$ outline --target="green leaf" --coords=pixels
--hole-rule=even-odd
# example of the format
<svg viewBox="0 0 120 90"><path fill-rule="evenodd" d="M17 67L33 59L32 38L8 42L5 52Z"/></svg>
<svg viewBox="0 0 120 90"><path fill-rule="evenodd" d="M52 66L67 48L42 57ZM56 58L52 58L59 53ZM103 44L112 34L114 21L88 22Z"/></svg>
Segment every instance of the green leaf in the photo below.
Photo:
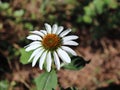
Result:
<svg viewBox="0 0 120 90"><path fill-rule="evenodd" d="M40 75L40 76L35 79L36 87L37 85L37 90L52 90L56 88L57 84L57 76L55 71L53 70L50 72L45 72Z"/></svg>
<svg viewBox="0 0 120 90"><path fill-rule="evenodd" d="M118 7L118 3L117 0L109 0L108 4L109 8L116 9Z"/></svg>
<svg viewBox="0 0 120 90"><path fill-rule="evenodd" d="M95 6L98 13L99 14L101 14L102 13L104 9L105 1L99 0L94 0L93 2Z"/></svg>
<svg viewBox="0 0 120 90"><path fill-rule="evenodd" d="M14 16L17 17L22 17L24 14L24 10L22 9L20 10L18 10L13 13Z"/></svg>
<svg viewBox="0 0 120 90"><path fill-rule="evenodd" d="M24 28L31 30L29 31L33 30L34 27L33 26L31 23L25 23L24 26Z"/></svg>
<svg viewBox="0 0 120 90"><path fill-rule="evenodd" d="M0 10L4 10L9 8L9 3L0 3Z"/></svg>
<svg viewBox="0 0 120 90"><path fill-rule="evenodd" d="M95 16L96 12L95 14L95 7L93 3L88 4L90 5L84 7L83 10L84 8L85 15L90 16Z"/></svg>
<svg viewBox="0 0 120 90"><path fill-rule="evenodd" d="M0 90L8 90L8 88L9 84L7 80L3 80L1 81L0 82Z"/></svg>
<svg viewBox="0 0 120 90"><path fill-rule="evenodd" d="M32 51L30 52L26 52L24 48L21 48L20 51L21 55L20 58L20 62L23 64L27 64L31 62L28 62L28 58L29 60L31 53L32 55Z"/></svg>
<svg viewBox="0 0 120 90"><path fill-rule="evenodd" d="M72 58L71 56L71 61L72 59L71 63L63 66L65 69L75 70L79 70L84 67L84 66L90 62L90 60L87 61L83 58L79 56L73 56Z"/></svg>
<svg viewBox="0 0 120 90"><path fill-rule="evenodd" d="M83 17L83 21L86 23L90 23L88 24L92 23L92 17L87 15L84 15Z"/></svg>
<svg viewBox="0 0 120 90"><path fill-rule="evenodd" d="M76 0L65 0L64 2L67 4L77 5L78 3L78 1Z"/></svg>
<svg viewBox="0 0 120 90"><path fill-rule="evenodd" d="M7 11L6 11L8 16L12 15L12 8L8 8Z"/></svg>

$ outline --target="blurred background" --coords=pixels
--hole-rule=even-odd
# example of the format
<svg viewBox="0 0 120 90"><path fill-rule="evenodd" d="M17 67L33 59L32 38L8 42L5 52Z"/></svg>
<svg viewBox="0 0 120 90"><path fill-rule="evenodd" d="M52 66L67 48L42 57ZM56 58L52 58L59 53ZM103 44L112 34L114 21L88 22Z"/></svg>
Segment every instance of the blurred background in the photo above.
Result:
<svg viewBox="0 0 120 90"><path fill-rule="evenodd" d="M82 69L78 71L74 71L61 69L58 73L58 78L59 82L64 89L63 90L69 87L74 86L81 90L120 90L120 0L0 0L0 90L36 90L36 86L34 82L34 78L38 76L42 71L40 71L37 65L33 69L30 64L26 64L26 61L23 59L28 57L25 53L25 57L20 57L24 52L24 46L31 42L25 39L29 32L29 31L36 30L44 29L44 23L48 23L52 25L52 24L57 23L58 25L62 25L66 28L71 28L73 33L79 36L79 47L73 48L77 53L78 55L83 57L87 60L91 60L92 61Z"/></svg>

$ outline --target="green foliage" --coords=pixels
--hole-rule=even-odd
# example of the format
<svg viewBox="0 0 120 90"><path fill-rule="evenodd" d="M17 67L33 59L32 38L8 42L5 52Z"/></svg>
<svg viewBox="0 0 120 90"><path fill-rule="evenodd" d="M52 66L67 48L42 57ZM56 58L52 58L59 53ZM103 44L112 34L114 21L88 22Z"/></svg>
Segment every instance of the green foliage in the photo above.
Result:
<svg viewBox="0 0 120 90"><path fill-rule="evenodd" d="M116 9L118 7L118 3L117 0L105 0L105 1L109 8Z"/></svg>
<svg viewBox="0 0 120 90"><path fill-rule="evenodd" d="M85 15L92 16L96 15L95 14L95 7L93 3L88 4L90 5L84 7L84 9Z"/></svg>
<svg viewBox="0 0 120 90"><path fill-rule="evenodd" d="M0 90L8 90L8 88L9 84L7 80L3 80L1 81L0 82Z"/></svg>
<svg viewBox="0 0 120 90"><path fill-rule="evenodd" d="M91 35L97 34L95 36L102 36L103 33L100 33L101 35L99 35L98 30L97 32L96 27L101 28L100 31L103 29L102 32L106 32L107 30L111 28L117 27L120 25L118 25L120 14L119 16L120 9L119 11L120 6L117 0L87 0L83 2L84 1L72 0L67 0L63 1L55 0L52 1L46 0L41 1L40 5L36 7L36 2L32 0L32 1L29 2L25 1L21 2L21 7L18 8L13 6L12 8L12 3L1 3L0 5L1 15L5 17L7 21L8 19L10 20L16 24L17 23L21 24L23 30L34 30L35 27L39 28L39 25L44 23L45 22L52 23L56 23L57 20L57 23L62 25L67 22L69 22L72 26L73 24L75 29L76 27L76 30L86 27L87 29L87 25L91 25ZM27 4L31 4L31 9L33 9L34 10L29 10L28 6L26 9L25 4L27 7ZM104 23L108 25L100 25L104 22ZM99 21L101 20L105 20L103 22ZM79 27L79 24L81 24L81 27ZM111 15L113 15L112 17L111 19ZM115 18L117 15L117 19ZM117 21L117 25L115 24ZM34 23L33 21L34 19ZM18 9L15 9L16 8ZM117 13L114 13L115 12ZM73 19L74 18L76 19Z"/></svg>
<svg viewBox="0 0 120 90"><path fill-rule="evenodd" d="M13 16L18 17L20 17L24 15L24 10L22 9L20 10L14 11Z"/></svg>
<svg viewBox="0 0 120 90"><path fill-rule="evenodd" d="M86 15L83 16L83 21L87 23L92 23L92 18L90 16Z"/></svg>
<svg viewBox="0 0 120 90"><path fill-rule="evenodd" d="M112 8L112 9L116 9L118 6L118 4L116 0L93 0L93 1L88 4L88 5L84 7L84 12L85 14L83 16L83 21L86 23L92 23L92 20L94 16L95 18L98 14L102 14L103 13L107 11L105 10Z"/></svg>
<svg viewBox="0 0 120 90"><path fill-rule="evenodd" d="M30 23L25 23L24 25L24 29L25 28L32 31L33 29L33 25Z"/></svg>
<svg viewBox="0 0 120 90"><path fill-rule="evenodd" d="M93 3L98 14L101 14L102 13L104 9L104 5L106 4L105 0L104 1L100 0L94 0Z"/></svg>
<svg viewBox="0 0 120 90"><path fill-rule="evenodd" d="M32 51L30 52L26 52L24 48L21 48L20 50L21 56L20 57L20 61L22 64L26 64L31 63L27 61L29 60L31 53L32 55Z"/></svg>
<svg viewBox="0 0 120 90"><path fill-rule="evenodd" d="M37 85L37 90L54 90L57 86L57 76L55 71L53 70L50 72L45 72L41 74L40 75L40 76L35 79L36 87Z"/></svg>
<svg viewBox="0 0 120 90"><path fill-rule="evenodd" d="M90 61L83 60L85 59L79 56L73 56L72 58L71 56L71 61L72 59L71 63L63 66L65 69L75 70L79 70L84 67L84 66L90 62Z"/></svg>
<svg viewBox="0 0 120 90"><path fill-rule="evenodd" d="M3 10L5 10L9 8L9 3L0 3L0 11Z"/></svg>
<svg viewBox="0 0 120 90"><path fill-rule="evenodd" d="M73 4L74 5L78 4L77 0L66 0L64 1L68 4Z"/></svg>
<svg viewBox="0 0 120 90"><path fill-rule="evenodd" d="M44 15L46 13L45 9L47 4L49 3L49 0L44 0L41 6L40 7L40 12Z"/></svg>

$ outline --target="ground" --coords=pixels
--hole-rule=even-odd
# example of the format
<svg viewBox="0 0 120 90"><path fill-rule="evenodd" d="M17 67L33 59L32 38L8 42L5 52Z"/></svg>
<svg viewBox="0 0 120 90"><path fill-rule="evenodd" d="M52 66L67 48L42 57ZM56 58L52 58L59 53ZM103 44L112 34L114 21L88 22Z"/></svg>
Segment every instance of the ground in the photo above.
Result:
<svg viewBox="0 0 120 90"><path fill-rule="evenodd" d="M115 90L119 90L120 88L120 47L120 43L119 39L120 38L116 39L105 37L101 38L99 41L95 40L91 45L89 45L85 42L89 42L88 38L87 37L87 41L83 39L84 40L80 39L84 37L81 32L78 32L77 35L81 35L78 41L81 44L77 47L72 49L74 49L77 52L78 56L82 56L86 60L91 60L90 63L80 70L76 71L61 69L62 70L58 71L58 78L59 82L63 88L67 88L73 86L77 87L80 90L113 90L112 88L116 88ZM16 57L15 60L12 61L8 63L8 66L3 66L6 67L8 71L7 71L3 73L1 79L7 79L10 83L10 90L19 90L24 90L28 89L28 90L32 87L33 89L35 86L31 80L39 75L39 74L44 71L40 71L37 65L33 68L32 69L31 64L25 65L20 64L19 59L19 57ZM15 85L14 87L14 83Z"/></svg>

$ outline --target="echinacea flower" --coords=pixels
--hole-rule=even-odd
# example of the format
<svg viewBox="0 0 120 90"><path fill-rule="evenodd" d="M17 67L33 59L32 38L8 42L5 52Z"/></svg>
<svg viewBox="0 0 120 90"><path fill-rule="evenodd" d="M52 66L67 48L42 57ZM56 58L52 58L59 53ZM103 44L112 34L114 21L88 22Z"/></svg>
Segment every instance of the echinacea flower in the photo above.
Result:
<svg viewBox="0 0 120 90"><path fill-rule="evenodd" d="M34 67L39 59L39 67L42 71L43 67L43 65L46 61L47 71L50 72L52 64L55 63L57 70L61 69L60 68L60 60L61 60L65 63L69 63L71 62L71 58L70 58L69 54L76 55L77 55L76 52L69 47L67 46L76 46L79 44L73 40L79 39L78 38L78 36L74 35L68 35L71 31L71 29L68 29L63 31L64 28L61 26L57 27L59 26L56 24L55 24L51 27L49 24L45 23L45 30L36 31L32 31L31 33L32 34L28 36L27 39L34 41L25 47L27 48L25 49L27 52L33 50L33 52L30 57L28 61L31 61L33 59L32 63L32 67Z"/></svg>

